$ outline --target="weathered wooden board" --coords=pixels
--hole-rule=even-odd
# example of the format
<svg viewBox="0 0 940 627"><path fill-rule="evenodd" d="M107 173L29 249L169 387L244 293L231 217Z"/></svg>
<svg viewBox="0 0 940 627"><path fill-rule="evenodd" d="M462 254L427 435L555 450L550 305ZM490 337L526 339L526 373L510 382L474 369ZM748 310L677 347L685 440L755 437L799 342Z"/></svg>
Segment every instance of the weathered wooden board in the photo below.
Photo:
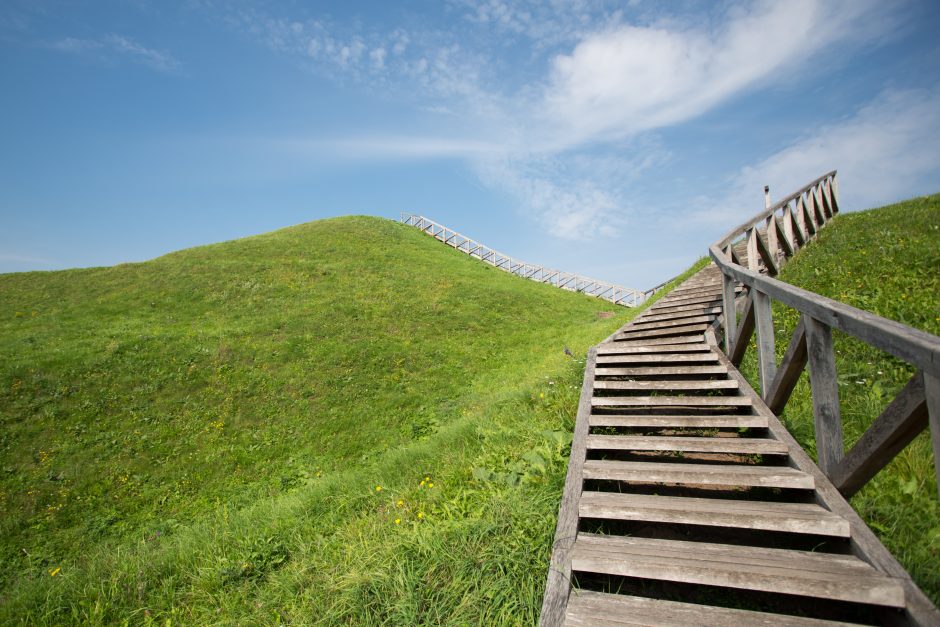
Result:
<svg viewBox="0 0 940 627"><path fill-rule="evenodd" d="M716 465L706 464L654 462L637 462L598 460L585 460L582 471L585 479L613 480L649 484L715 485L726 486L813 489L815 484L812 476L798 470L787 467L761 466L730 464Z"/></svg>
<svg viewBox="0 0 940 627"><path fill-rule="evenodd" d="M618 415L591 415L590 420L590 427L597 427L676 428L766 428L768 423L766 416L756 415L639 415L634 416Z"/></svg>
<svg viewBox="0 0 940 627"><path fill-rule="evenodd" d="M599 536L581 533L578 537L571 555L573 570L699 584L799 595L894 607L904 607L904 590L896 580L880 574L869 565L853 556L777 549L616 536Z"/></svg>
<svg viewBox="0 0 940 627"><path fill-rule="evenodd" d="M699 407L740 407L751 406L752 402L749 398L741 396L646 396L624 397L620 396L604 397L594 396L591 400L592 405L596 407L602 406L617 407Z"/></svg>
<svg viewBox="0 0 940 627"><path fill-rule="evenodd" d="M849 525L845 519L815 504L644 495L638 494L583 491L578 510L581 517L621 520L639 520L653 522L765 530L791 533L810 534L847 538L850 534Z"/></svg>
<svg viewBox="0 0 940 627"><path fill-rule="evenodd" d="M598 435L590 434L587 440L587 450L673 451L685 452L774 455L784 455L788 453L788 448L776 440L765 438L709 437L613 435Z"/></svg>
<svg viewBox="0 0 940 627"><path fill-rule="evenodd" d="M622 381L596 380L594 384L594 390L649 391L657 390L662 391L705 390L735 390L739 387L735 380L722 379L720 380L654 380Z"/></svg>
<svg viewBox="0 0 940 627"><path fill-rule="evenodd" d="M596 376L669 376L694 376L703 375L726 374L727 370L724 366L716 365L690 365L688 366L657 366L635 367L598 367L595 371Z"/></svg>

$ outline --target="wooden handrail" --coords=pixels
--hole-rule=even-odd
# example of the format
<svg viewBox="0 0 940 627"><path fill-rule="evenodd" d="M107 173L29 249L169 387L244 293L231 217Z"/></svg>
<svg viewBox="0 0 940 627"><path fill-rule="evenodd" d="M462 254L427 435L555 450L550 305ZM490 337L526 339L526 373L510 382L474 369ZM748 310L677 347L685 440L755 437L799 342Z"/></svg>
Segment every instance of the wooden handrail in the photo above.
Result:
<svg viewBox="0 0 940 627"><path fill-rule="evenodd" d="M725 349L731 361L738 365L747 349L752 332L757 331L757 356L762 396L774 412L782 411L803 369L809 365L819 466L846 497L851 496L878 472L923 429L930 427L937 479L940 489L940 452L940 337L774 279L781 265L815 237L839 210L835 170L818 178L731 230L709 248L709 254L723 274L723 323L725 335ZM912 365L917 371L910 382L845 455L831 329L839 330ZM800 312L801 318L779 366L776 360L771 303L774 299ZM736 288L740 283L747 288L744 323L738 328ZM746 245L746 264L735 248Z"/></svg>

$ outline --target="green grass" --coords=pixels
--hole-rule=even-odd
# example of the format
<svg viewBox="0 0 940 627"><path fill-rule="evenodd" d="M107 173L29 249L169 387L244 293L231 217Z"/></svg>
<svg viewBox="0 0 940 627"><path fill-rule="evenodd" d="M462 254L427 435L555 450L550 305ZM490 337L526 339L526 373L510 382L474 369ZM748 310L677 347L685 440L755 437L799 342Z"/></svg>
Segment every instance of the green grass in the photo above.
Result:
<svg viewBox="0 0 940 627"><path fill-rule="evenodd" d="M628 320L635 312L511 276L443 246L412 228L369 217L319 221L248 239L182 251L146 263L61 272L0 275L0 554L0 623L268 624L273 623L533 623L538 615L584 361L563 355L567 344L577 357Z"/></svg>
<svg viewBox="0 0 940 627"><path fill-rule="evenodd" d="M800 251L783 269L779 278L789 283L940 336L940 194L873 210L841 215L820 232L819 239ZM850 501L856 509L934 603L940 604L940 513L929 433L923 432ZM836 331L834 335L843 427L847 451L914 374L909 365ZM781 419L801 444L815 457L815 446L810 389L805 371ZM798 319L798 312L774 303L777 357L782 357ZM754 349L750 349L742 369L756 388L758 379Z"/></svg>

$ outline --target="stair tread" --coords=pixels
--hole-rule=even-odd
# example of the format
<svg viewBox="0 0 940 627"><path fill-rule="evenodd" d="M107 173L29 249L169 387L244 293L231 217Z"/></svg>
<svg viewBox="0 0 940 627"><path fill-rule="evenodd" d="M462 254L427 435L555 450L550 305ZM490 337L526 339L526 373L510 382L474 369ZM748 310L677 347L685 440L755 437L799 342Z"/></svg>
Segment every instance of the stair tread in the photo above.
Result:
<svg viewBox="0 0 940 627"><path fill-rule="evenodd" d="M751 406L753 401L745 396L616 396L602 397L594 396L591 400L592 406L606 406L663 407L708 407Z"/></svg>
<svg viewBox="0 0 940 627"><path fill-rule="evenodd" d="M904 607L904 590L898 581L879 573L868 564L853 556L781 549L619 536L605 536L579 533L571 553L572 570L589 572L790 594L896 607Z"/></svg>
<svg viewBox="0 0 940 627"><path fill-rule="evenodd" d="M712 627L737 627L744 625L771 627L836 627L853 625L848 623L754 611L719 607L586 590L573 590L569 598L564 624L568 627L616 627L623 626L678 627L688 625L708 625Z"/></svg>
<svg viewBox="0 0 940 627"><path fill-rule="evenodd" d="M816 486L813 476L798 470L787 467L734 464L704 464L661 462L644 462L597 460L585 460L582 471L585 479L611 480L628 482L734 486L805 489L812 489Z"/></svg>
<svg viewBox="0 0 940 627"><path fill-rule="evenodd" d="M755 529L831 536L847 538L851 535L848 521L816 504L663 496L584 491L579 502L580 517L686 524L721 527Z"/></svg>
<svg viewBox="0 0 940 627"><path fill-rule="evenodd" d="M595 380L593 384L594 389L631 391L629 390L673 390L677 391L686 390L735 390L739 388L738 381L731 379L720 379L718 380L659 380L621 381Z"/></svg>
<svg viewBox="0 0 940 627"><path fill-rule="evenodd" d="M590 415L589 420L590 427L597 427L608 426L612 427L693 428L765 428L769 425L766 416L754 415L639 415L633 416L619 415Z"/></svg>
<svg viewBox="0 0 940 627"><path fill-rule="evenodd" d="M587 438L587 448L597 450L673 451L742 454L788 454L788 447L780 441L767 438L663 436L607 435L589 434Z"/></svg>

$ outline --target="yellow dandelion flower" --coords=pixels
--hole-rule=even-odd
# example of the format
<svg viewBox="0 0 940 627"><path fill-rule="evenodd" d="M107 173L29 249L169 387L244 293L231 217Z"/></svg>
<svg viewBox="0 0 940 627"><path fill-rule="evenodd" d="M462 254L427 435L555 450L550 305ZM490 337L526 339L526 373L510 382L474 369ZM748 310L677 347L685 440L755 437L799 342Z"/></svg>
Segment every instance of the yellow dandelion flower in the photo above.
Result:
<svg viewBox="0 0 940 627"><path fill-rule="evenodd" d="M418 486L423 487L425 485L425 481L423 479Z"/></svg>
<svg viewBox="0 0 940 627"><path fill-rule="evenodd" d="M396 518L394 522L397 526L398 525L401 523L401 519L400 518Z"/></svg>
<svg viewBox="0 0 940 627"><path fill-rule="evenodd" d="M544 393L540 393L540 399L544 399Z"/></svg>
<svg viewBox="0 0 940 627"><path fill-rule="evenodd" d="M400 499L396 502L396 506L401 507L404 505L404 501Z"/></svg>
<svg viewBox="0 0 940 627"><path fill-rule="evenodd" d="M433 483L429 483L428 486L429 488L433 488L434 486L434 484Z"/></svg>
<svg viewBox="0 0 940 627"><path fill-rule="evenodd" d="M49 572L51 577L55 577L61 570L61 567L57 567Z"/></svg>
<svg viewBox="0 0 940 627"><path fill-rule="evenodd" d="M425 482L429 482L430 481L430 477L428 476L427 475L424 479Z"/></svg>
<svg viewBox="0 0 940 627"><path fill-rule="evenodd" d="M379 485L378 484L375 488L376 493L377 492L381 492L383 488Z"/></svg>
<svg viewBox="0 0 940 627"><path fill-rule="evenodd" d="M419 512L417 515L418 520L419 519L423 519L424 518L424 514L423 512Z"/></svg>

